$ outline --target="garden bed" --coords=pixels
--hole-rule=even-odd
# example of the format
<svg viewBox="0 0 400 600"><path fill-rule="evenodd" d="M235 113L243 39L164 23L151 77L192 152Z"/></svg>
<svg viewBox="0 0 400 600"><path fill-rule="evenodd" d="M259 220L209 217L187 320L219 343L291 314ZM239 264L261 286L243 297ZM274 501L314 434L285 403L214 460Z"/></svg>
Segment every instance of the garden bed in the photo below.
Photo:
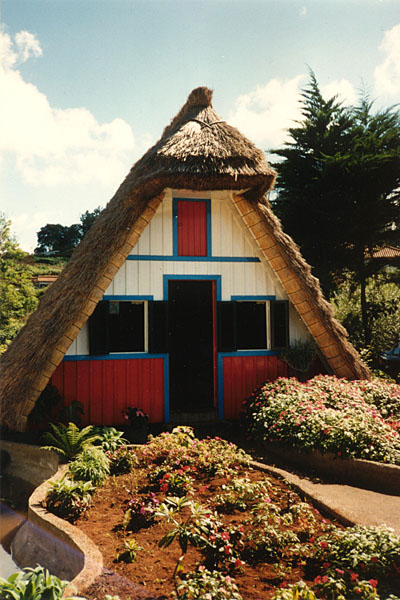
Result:
<svg viewBox="0 0 400 600"><path fill-rule="evenodd" d="M179 592L182 598L242 598L247 600L268 599L288 592L291 586L303 580L313 590L281 597L290 598L339 597L331 592L344 586L348 598L374 598L378 587L382 599L399 590L400 540L385 529L377 528L345 529L331 523L282 481L251 467L249 459L233 445L218 439L198 441L186 433L164 434L134 452L135 467L132 473L111 477L95 494L90 508L75 524L94 541L102 554L105 567L102 575L87 589L79 592L91 600L103 600L105 594L119 595L121 600L172 598L176 583L181 585ZM211 578L213 590L222 590L219 596L205 591L202 595L192 595ZM349 544L359 544L359 551L348 560ZM387 556L376 549L383 545L391 550Z"/></svg>

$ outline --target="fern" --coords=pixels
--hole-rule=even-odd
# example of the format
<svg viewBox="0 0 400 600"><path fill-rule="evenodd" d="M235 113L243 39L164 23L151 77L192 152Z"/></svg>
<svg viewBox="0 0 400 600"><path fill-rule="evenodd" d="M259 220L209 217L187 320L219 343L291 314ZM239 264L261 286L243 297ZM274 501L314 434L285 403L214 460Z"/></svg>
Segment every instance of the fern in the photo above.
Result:
<svg viewBox="0 0 400 600"><path fill-rule="evenodd" d="M81 430L71 421L67 426L61 423L57 425L50 423L52 431L46 432L43 436L43 441L47 442L48 446L43 446L42 449L48 450L56 452L69 461L79 454L85 449L93 445L94 442L101 438L94 432L94 428L90 425Z"/></svg>

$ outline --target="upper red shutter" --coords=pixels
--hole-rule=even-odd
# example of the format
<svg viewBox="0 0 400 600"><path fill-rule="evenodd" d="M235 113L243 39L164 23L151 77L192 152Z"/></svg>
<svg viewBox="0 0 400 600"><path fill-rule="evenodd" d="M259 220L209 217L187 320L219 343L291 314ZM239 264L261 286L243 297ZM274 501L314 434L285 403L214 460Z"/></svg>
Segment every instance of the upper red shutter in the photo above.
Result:
<svg viewBox="0 0 400 600"><path fill-rule="evenodd" d="M207 203L203 201L194 201L178 200L177 204L178 238L178 256L207 256Z"/></svg>

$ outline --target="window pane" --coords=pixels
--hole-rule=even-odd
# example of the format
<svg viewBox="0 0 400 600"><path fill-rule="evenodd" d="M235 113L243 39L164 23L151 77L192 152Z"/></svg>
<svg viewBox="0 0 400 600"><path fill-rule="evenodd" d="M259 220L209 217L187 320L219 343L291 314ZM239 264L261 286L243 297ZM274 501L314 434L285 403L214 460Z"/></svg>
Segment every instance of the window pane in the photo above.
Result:
<svg viewBox="0 0 400 600"><path fill-rule="evenodd" d="M139 303L126 301L118 302L118 311L114 303L109 315L110 339L110 352L131 352L136 351L140 352L145 350L144 343L144 302Z"/></svg>
<svg viewBox="0 0 400 600"><path fill-rule="evenodd" d="M266 302L260 302L246 301L244 302L237 302L237 345L238 349L265 349L267 346L266 331Z"/></svg>

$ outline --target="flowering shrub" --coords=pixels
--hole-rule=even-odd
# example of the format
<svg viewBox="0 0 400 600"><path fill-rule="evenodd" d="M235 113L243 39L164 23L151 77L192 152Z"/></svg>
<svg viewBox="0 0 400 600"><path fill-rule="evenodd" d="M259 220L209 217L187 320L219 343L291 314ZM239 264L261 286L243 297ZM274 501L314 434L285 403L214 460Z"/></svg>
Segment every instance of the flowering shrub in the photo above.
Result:
<svg viewBox="0 0 400 600"><path fill-rule="evenodd" d="M399 405L400 386L378 382L350 382L329 376L318 376L308 382L300 383L294 378L289 379L281 378L271 383L266 384L246 400L244 406L244 417L247 424L249 435L255 439L278 443L307 450L318 449L324 452L332 452L339 456L347 456L400 464L400 436L397 430L399 423L395 419ZM378 405L383 410L387 404L384 415L378 409Z"/></svg>
<svg viewBox="0 0 400 600"><path fill-rule="evenodd" d="M400 572L400 538L389 529L385 527L373 527L356 526L343 530L335 529L328 534L318 538L315 547L314 559L334 573L338 569L357 572L364 578L376 577L382 575L394 574Z"/></svg>
<svg viewBox="0 0 400 600"><path fill-rule="evenodd" d="M159 502L154 493L152 491L147 497L132 497L128 503L128 507L124 515L123 526L124 528L136 531L141 528L150 526L156 521L156 513L159 508Z"/></svg>
<svg viewBox="0 0 400 600"><path fill-rule="evenodd" d="M317 597L311 589L302 581L297 583L283 588L276 591L274 595L272 596L272 600L317 600Z"/></svg>
<svg viewBox="0 0 400 600"><path fill-rule="evenodd" d="M152 474L151 479L156 479L159 491L169 494L169 495L181 497L186 495L193 490L193 477L190 475L196 471L196 467L192 467L188 465L185 465L173 471L165 472L164 468L155 469Z"/></svg>
<svg viewBox="0 0 400 600"><path fill-rule="evenodd" d="M147 414L141 409L136 407L129 406L124 409L121 412L124 419L132 428L137 429L148 426L149 418Z"/></svg>
<svg viewBox="0 0 400 600"><path fill-rule="evenodd" d="M93 488L90 482L84 482L80 481L74 482L64 476L60 481L52 482L49 490L43 503L46 509L56 515L72 523L88 508L91 502L91 495Z"/></svg>
<svg viewBox="0 0 400 600"><path fill-rule="evenodd" d="M163 433L157 437L149 436L149 441L140 453L144 463L152 463L159 466L163 466L167 471L181 468L185 466L195 466L199 472L209 476L224 475L234 472L241 466L247 465L252 458L232 443L217 437L200 440L193 437L193 430L189 427L177 427L170 433Z"/></svg>
<svg viewBox="0 0 400 600"><path fill-rule="evenodd" d="M220 572L215 570L211 571L207 570L204 566L200 566L197 571L189 572L181 581L177 586L178 596L179 600L242 600L242 596L239 594L238 589L233 579L229 576L225 576Z"/></svg>
<svg viewBox="0 0 400 600"><path fill-rule="evenodd" d="M233 480L228 484L222 485L223 494L217 494L215 498L216 509L220 512L230 513L236 510L245 511L256 504L265 501L270 502L268 495L268 486L266 482L252 482L247 478L238 478Z"/></svg>

